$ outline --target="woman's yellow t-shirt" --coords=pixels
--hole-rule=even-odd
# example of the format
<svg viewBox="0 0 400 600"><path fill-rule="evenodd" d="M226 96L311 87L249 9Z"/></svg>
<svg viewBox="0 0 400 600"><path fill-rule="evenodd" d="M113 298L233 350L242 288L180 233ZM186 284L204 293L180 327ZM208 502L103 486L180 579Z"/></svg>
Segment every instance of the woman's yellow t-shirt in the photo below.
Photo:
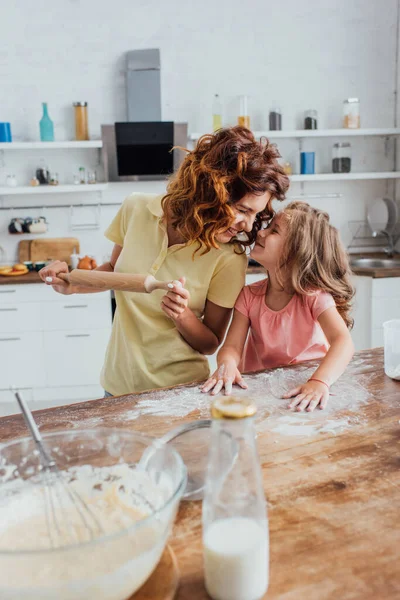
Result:
<svg viewBox="0 0 400 600"><path fill-rule="evenodd" d="M222 307L232 308L244 284L247 261L245 255L235 253L233 245L223 244L203 255L193 253L197 246L180 244L169 247L161 204L162 195L132 194L125 201L105 233L106 237L123 248L115 266L115 271L125 273L150 274L161 280L175 280L186 276L186 287L190 293L189 307L199 319L203 317L206 299ZM179 333L174 323L162 310L160 304L165 291L157 290L149 294L115 291L117 307L111 335L101 376L101 385L114 396L205 379L210 374L206 357L189 346Z"/></svg>

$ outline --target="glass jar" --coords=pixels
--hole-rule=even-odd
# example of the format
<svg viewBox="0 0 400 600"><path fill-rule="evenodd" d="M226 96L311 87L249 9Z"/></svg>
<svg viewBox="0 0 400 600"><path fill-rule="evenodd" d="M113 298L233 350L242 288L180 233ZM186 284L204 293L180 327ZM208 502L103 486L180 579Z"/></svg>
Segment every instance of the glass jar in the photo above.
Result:
<svg viewBox="0 0 400 600"><path fill-rule="evenodd" d="M307 110L306 112L305 110L304 129L307 130L316 130L317 128L318 114L316 110Z"/></svg>
<svg viewBox="0 0 400 600"><path fill-rule="evenodd" d="M76 140L81 141L89 140L88 121L88 102L76 102L73 104L75 115L75 136Z"/></svg>
<svg viewBox="0 0 400 600"><path fill-rule="evenodd" d="M349 98L344 101L343 106L343 128L355 129L360 128L360 103L358 98Z"/></svg>
<svg viewBox="0 0 400 600"><path fill-rule="evenodd" d="M242 127L244 127L250 129L250 118L248 110L248 97L245 95L241 95L240 98L240 103L238 121L238 125Z"/></svg>
<svg viewBox="0 0 400 600"><path fill-rule="evenodd" d="M213 132L215 132L222 128L222 104L220 98L218 94L215 94L214 97L212 110L213 114L212 116L213 118Z"/></svg>
<svg viewBox="0 0 400 600"><path fill-rule="evenodd" d="M278 131L282 129L282 112L280 108L273 108L269 113L269 130L272 131Z"/></svg>
<svg viewBox="0 0 400 600"><path fill-rule="evenodd" d="M336 143L333 145L332 156L332 173L350 173L351 169L351 145L347 141L342 143Z"/></svg>
<svg viewBox="0 0 400 600"><path fill-rule="evenodd" d="M256 407L248 398L231 396L215 398L212 407L212 422L205 491L203 503L203 539L205 582L208 593L213 599L238 600L249 598L256 600L263 597L268 587L269 567L269 542L267 512L263 486L261 468L256 446L254 422Z"/></svg>

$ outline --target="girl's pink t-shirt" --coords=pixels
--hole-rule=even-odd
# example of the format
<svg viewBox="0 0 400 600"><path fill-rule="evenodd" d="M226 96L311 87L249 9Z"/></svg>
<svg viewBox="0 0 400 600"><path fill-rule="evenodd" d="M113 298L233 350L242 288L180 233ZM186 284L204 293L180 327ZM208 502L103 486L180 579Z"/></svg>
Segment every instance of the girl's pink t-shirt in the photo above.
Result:
<svg viewBox="0 0 400 600"><path fill-rule="evenodd" d="M300 296L295 294L284 308L279 311L272 310L265 304L265 295L268 283L268 278L243 288L235 304L235 309L250 319L250 329L239 368L240 372L247 372L291 364L324 357L329 349L329 344L317 319L327 309L335 306L334 298L327 292L316 292L310 296Z"/></svg>

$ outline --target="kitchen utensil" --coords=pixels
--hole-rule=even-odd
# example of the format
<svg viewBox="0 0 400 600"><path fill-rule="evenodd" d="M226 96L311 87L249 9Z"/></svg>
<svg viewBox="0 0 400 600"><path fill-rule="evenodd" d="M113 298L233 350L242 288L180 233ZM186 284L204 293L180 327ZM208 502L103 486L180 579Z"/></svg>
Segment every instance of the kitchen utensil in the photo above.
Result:
<svg viewBox="0 0 400 600"><path fill-rule="evenodd" d="M92 271L76 269L68 273L61 273L57 276L70 284L86 287L92 287L96 289L107 290L118 290L142 293L150 293L157 289L169 291L174 285L170 282L157 281L152 275L135 275L120 273L101 271Z"/></svg>
<svg viewBox="0 0 400 600"><path fill-rule="evenodd" d="M53 548L63 546L62 537L70 526L69 519L75 522L80 521L87 533L87 539L91 540L105 533L97 517L76 490L70 486L62 471L58 468L56 463L46 446L31 412L20 393L16 390L14 394L27 426L39 452L42 471L40 484L44 487L45 513L49 539ZM68 514L72 511L70 506L72 506L76 516ZM70 542L74 542L73 535ZM70 505L66 510L65 505Z"/></svg>
<svg viewBox="0 0 400 600"><path fill-rule="evenodd" d="M183 424L173 429L160 438L156 439L151 447L144 454L139 464L141 468L146 469L154 453L165 444L170 444L178 451L184 462L187 470L187 485L181 500L190 501L203 499L211 432L212 420L198 420ZM238 448L235 442L230 435L223 434L221 444L221 452L224 451L229 460L226 461L226 473L230 469L237 456Z"/></svg>
<svg viewBox="0 0 400 600"><path fill-rule="evenodd" d="M19 241L19 261L21 262L30 261L35 262L51 260L57 260L64 261L70 264L70 257L75 248L78 254L80 249L79 240L76 238L37 238L39 239L27 240Z"/></svg>
<svg viewBox="0 0 400 600"><path fill-rule="evenodd" d="M173 550L168 546L164 551L159 563L154 571L149 578L130 600L174 600L179 586L179 573L177 561Z"/></svg>
<svg viewBox="0 0 400 600"><path fill-rule="evenodd" d="M144 595L147 585L140 587L149 577L156 567L164 552L182 493L186 485L186 470L179 454L168 444L157 451L153 467L146 472L137 468L137 464L153 439L138 433L111 428L96 427L84 430L76 429L43 434L43 441L70 485L84 495L84 499L100 517L106 533L92 540L80 540L60 548L52 548L47 538L41 490L37 482L41 479L41 459L34 441L30 437L3 444L0 448L0 597L21 600L67 599L82 600L98 598L100 591L102 600L125 600L137 591L136 600L164 600L163 595ZM42 518L43 528L36 537L33 519ZM147 503L136 493L145 490ZM164 581L158 579L159 589L164 589ZM35 498L35 504L30 503L31 497ZM176 585L176 567L173 579Z"/></svg>
<svg viewBox="0 0 400 600"><path fill-rule="evenodd" d="M371 230L372 234L377 234L382 231L385 231L390 234L394 229L398 220L398 208L396 203L390 198L380 198L370 204L367 210L367 220Z"/></svg>

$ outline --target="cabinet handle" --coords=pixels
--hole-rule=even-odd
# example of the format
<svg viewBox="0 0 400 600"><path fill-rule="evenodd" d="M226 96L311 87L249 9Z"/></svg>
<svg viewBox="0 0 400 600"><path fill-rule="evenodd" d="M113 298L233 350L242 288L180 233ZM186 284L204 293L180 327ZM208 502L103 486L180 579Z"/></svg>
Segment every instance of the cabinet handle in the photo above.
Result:
<svg viewBox="0 0 400 600"><path fill-rule="evenodd" d="M16 291L15 289L9 290L4 290L0 289L0 294L15 293Z"/></svg>
<svg viewBox="0 0 400 600"><path fill-rule="evenodd" d="M0 341L21 341L21 338L19 337L12 337L8 338L0 338Z"/></svg>
<svg viewBox="0 0 400 600"><path fill-rule="evenodd" d="M15 312L19 309L16 308L0 308L0 312Z"/></svg>
<svg viewBox="0 0 400 600"><path fill-rule="evenodd" d="M84 305L83 304L79 305L64 305L64 308L68 309L73 308L88 308L88 305Z"/></svg>
<svg viewBox="0 0 400 600"><path fill-rule="evenodd" d="M79 337L90 337L90 334L66 334L65 338L66 337L74 338Z"/></svg>

